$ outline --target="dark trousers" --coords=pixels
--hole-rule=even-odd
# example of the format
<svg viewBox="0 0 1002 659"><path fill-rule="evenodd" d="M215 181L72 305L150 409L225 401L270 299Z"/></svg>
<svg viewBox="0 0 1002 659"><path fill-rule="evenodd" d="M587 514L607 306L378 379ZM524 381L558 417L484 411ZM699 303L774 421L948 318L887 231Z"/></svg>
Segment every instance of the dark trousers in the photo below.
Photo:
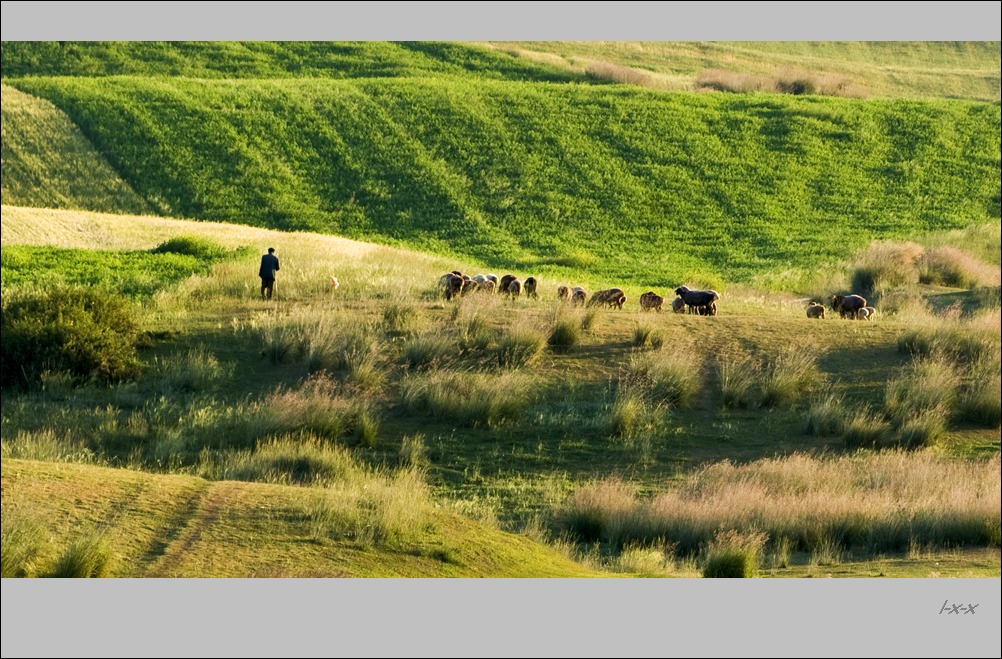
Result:
<svg viewBox="0 0 1002 659"><path fill-rule="evenodd" d="M275 280L274 278L266 278L262 277L261 292L262 299L271 299L273 291Z"/></svg>

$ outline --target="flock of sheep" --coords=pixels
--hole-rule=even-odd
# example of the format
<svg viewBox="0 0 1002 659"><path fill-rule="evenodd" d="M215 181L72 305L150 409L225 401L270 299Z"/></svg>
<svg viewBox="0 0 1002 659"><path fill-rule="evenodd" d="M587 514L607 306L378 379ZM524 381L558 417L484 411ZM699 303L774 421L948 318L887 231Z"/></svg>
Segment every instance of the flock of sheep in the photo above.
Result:
<svg viewBox="0 0 1002 659"><path fill-rule="evenodd" d="M439 290L447 301L474 292L498 293L514 297L524 294L528 297L538 298L538 279L531 276L523 280L514 275L508 274L500 278L493 274L465 275L459 271L452 271L441 276L438 283ZM558 299L576 306L604 306L621 310L628 299L622 288L614 288L597 291L589 298L586 290L581 286L570 287L562 285L557 288ZM683 285L675 289L676 297L672 302L672 312L714 316L717 312L716 302L720 299L720 294L713 290L692 290ZM867 305L866 299L858 295L833 295L830 301L832 310L844 318L848 317L861 320L872 320L876 313L876 308ZM649 290L640 296L640 306L643 311L661 311L665 298ZM825 306L812 300L806 308L807 318L825 319Z"/></svg>
<svg viewBox="0 0 1002 659"><path fill-rule="evenodd" d="M493 274L465 275L459 271L453 271L440 276L438 283L439 292L448 300L474 292L498 293L514 297L524 294L528 297L537 298L538 280L531 276L523 280L514 275L508 274L500 278ZM604 306L621 310L628 299L621 288L606 289L595 292L589 298L586 290L581 286L570 287L563 285L557 288L558 299L576 306ZM689 313L701 315L717 315L716 301L720 299L720 294L712 290L693 290L681 285L675 292L677 296L672 303L674 313ZM660 312L665 299L651 290L640 296L640 304L643 311L654 310Z"/></svg>

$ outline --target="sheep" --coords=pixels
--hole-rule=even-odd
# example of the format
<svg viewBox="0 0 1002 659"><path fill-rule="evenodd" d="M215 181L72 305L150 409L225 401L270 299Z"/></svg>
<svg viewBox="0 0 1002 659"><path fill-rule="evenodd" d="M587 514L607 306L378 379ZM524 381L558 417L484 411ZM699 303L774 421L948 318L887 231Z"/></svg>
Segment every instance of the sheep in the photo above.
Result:
<svg viewBox="0 0 1002 659"><path fill-rule="evenodd" d="M521 293L523 289L523 284L518 278L513 278L508 285L508 294L514 297L518 297Z"/></svg>
<svg viewBox="0 0 1002 659"><path fill-rule="evenodd" d="M709 315L716 315L716 308L715 301L719 299L720 295L716 291L710 290L690 290L685 286L681 286L675 290L677 295L681 297L690 314Z"/></svg>
<svg viewBox="0 0 1002 659"><path fill-rule="evenodd" d="M500 280L498 285L498 289L501 293L506 295L510 294L510 283L518 278L514 275L510 274L505 274Z"/></svg>
<svg viewBox="0 0 1002 659"><path fill-rule="evenodd" d="M648 311L653 309L660 312L665 299L652 291L648 291L640 296L640 306L643 311Z"/></svg>
<svg viewBox="0 0 1002 659"><path fill-rule="evenodd" d="M845 318L847 315L853 318L857 318L859 310L867 306L867 301L862 296L856 295L842 296L844 295L833 295L830 300L832 310L839 313L841 318Z"/></svg>
<svg viewBox="0 0 1002 659"><path fill-rule="evenodd" d="M825 306L814 301L811 301L806 309L807 318L814 319L825 319Z"/></svg>
<svg viewBox="0 0 1002 659"><path fill-rule="evenodd" d="M566 285L562 285L557 288L557 294L558 300L563 301L569 300L570 296L570 289Z"/></svg>
<svg viewBox="0 0 1002 659"><path fill-rule="evenodd" d="M585 289L581 287L574 287L571 291L571 302L573 306L582 306L586 304L587 293Z"/></svg>
<svg viewBox="0 0 1002 659"><path fill-rule="evenodd" d="M446 300L450 300L454 297L461 294L465 282L462 277L453 273L446 273L439 278L438 287L444 296Z"/></svg>
<svg viewBox="0 0 1002 659"><path fill-rule="evenodd" d="M873 320L877 312L876 308L870 306L866 306L863 310L867 312L866 316L866 320Z"/></svg>
<svg viewBox="0 0 1002 659"><path fill-rule="evenodd" d="M535 277L529 276L523 284L523 290L526 296L535 299L538 297L537 292L538 281Z"/></svg>
<svg viewBox="0 0 1002 659"><path fill-rule="evenodd" d="M587 306L592 306L599 304L611 307L615 307L621 310L628 298L620 288L614 288L595 292L588 301Z"/></svg>
<svg viewBox="0 0 1002 659"><path fill-rule="evenodd" d="M672 302L672 309L674 313L679 314L685 313L686 309L684 300L680 297L676 297Z"/></svg>

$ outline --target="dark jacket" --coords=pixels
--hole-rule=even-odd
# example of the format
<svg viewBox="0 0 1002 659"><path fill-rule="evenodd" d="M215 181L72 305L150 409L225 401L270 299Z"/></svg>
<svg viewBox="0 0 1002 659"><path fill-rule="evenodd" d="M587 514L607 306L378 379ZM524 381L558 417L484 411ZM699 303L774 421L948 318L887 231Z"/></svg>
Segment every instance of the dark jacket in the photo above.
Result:
<svg viewBox="0 0 1002 659"><path fill-rule="evenodd" d="M279 259L273 254L268 253L262 256L259 276L264 279L275 279L275 274L279 269Z"/></svg>

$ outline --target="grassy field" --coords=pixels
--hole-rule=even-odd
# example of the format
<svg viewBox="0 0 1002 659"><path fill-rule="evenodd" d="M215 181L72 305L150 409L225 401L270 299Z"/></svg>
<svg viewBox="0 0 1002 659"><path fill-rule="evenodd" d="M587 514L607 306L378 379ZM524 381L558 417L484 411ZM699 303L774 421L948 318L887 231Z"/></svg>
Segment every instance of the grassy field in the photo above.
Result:
<svg viewBox="0 0 1002 659"><path fill-rule="evenodd" d="M928 288L918 295L931 303L891 307L874 323L806 319L799 298L766 298L750 289L726 297L716 318L643 313L635 303L641 289L627 288L632 300L624 311L566 309L555 299L558 281L544 280L538 301L476 296L445 304L436 293L437 275L454 266L474 273L475 265L319 235L165 219L3 207L4 242L113 254L153 247L178 234L214 240L227 250L249 245L257 249L133 302L149 341L141 350L142 378L119 385L74 387L52 375L35 392L5 392L2 427L4 465L22 460L126 468L170 476L191 487L233 487L251 497L253 482L284 487L308 499L351 473L382 479L391 493L412 469L421 469L425 497L491 528L524 533L591 568L622 574L698 576L708 558L715 528L762 517L780 503L780 495L749 495L747 470L765 470L789 480L784 490L815 479L836 489L815 495L834 504L825 527L787 515L786 526L771 528L761 548L762 575L781 576L912 575L935 572L938 560L952 560L944 575L998 575L997 507L953 509L945 497L907 498L900 492L929 490L921 483L998 482L998 302L972 291ZM274 302L256 300L256 255L273 244L284 261ZM596 509L602 522L581 524L580 503L611 474L628 486ZM658 521L658 506L679 509L691 489L716 502L691 522ZM926 365L901 345L933 346L944 340L967 350ZM918 372L948 404L929 405L921 387L902 388ZM546 346L552 327L569 321L573 338L559 349ZM889 485L870 495L840 488L861 480ZM289 575L280 556L254 564ZM945 425L922 426L930 411L948 420ZM971 520L953 532L937 518ZM942 233L929 246L965 240ZM883 509L905 515L878 524ZM857 446L878 446L847 461ZM919 437L918 450L894 452ZM844 410L870 410L860 421ZM719 483L707 490L705 468ZM765 507L757 513L745 509L756 500ZM330 288L330 274L342 281L337 291ZM218 569L202 557L199 569ZM982 422L972 409L990 411ZM725 464L748 466L726 472Z"/></svg>
<svg viewBox="0 0 1002 659"><path fill-rule="evenodd" d="M1000 577L1001 260L998 44L906 43L534 43L11 42L3 48L3 406L0 415L4 576L319 576ZM437 282L451 270L538 278L538 298L475 293L446 301ZM647 312L637 302L647 290L671 299L680 284L720 291L717 316ZM806 304L852 291L877 310L872 321L806 317ZM624 308L573 307L556 296L560 286L624 289ZM274 300L260 299L259 257L272 246L281 260Z"/></svg>
<svg viewBox="0 0 1002 659"><path fill-rule="evenodd" d="M770 85L783 80L805 80L814 83L819 92L852 97L939 98L961 98L986 101L1000 100L1000 51L999 42L810 42L806 41L768 42L613 42L537 41L533 42L490 42L485 44L528 60L562 67L594 78L667 90L713 89L713 82L732 85L732 91L771 90Z"/></svg>
<svg viewBox="0 0 1002 659"><path fill-rule="evenodd" d="M657 286L748 282L804 291L812 274L877 238L892 239L995 221L999 212L999 105L956 101L857 100L749 95L664 94L642 89L446 78L327 81L296 79L206 81L180 78L32 78L7 79L7 83L51 101L68 114L126 182L162 215L328 233L395 244L481 262L493 269L516 268L560 278L583 268L613 285ZM48 204L21 196L20 205ZM785 277L776 281L777 263L783 263Z"/></svg>

